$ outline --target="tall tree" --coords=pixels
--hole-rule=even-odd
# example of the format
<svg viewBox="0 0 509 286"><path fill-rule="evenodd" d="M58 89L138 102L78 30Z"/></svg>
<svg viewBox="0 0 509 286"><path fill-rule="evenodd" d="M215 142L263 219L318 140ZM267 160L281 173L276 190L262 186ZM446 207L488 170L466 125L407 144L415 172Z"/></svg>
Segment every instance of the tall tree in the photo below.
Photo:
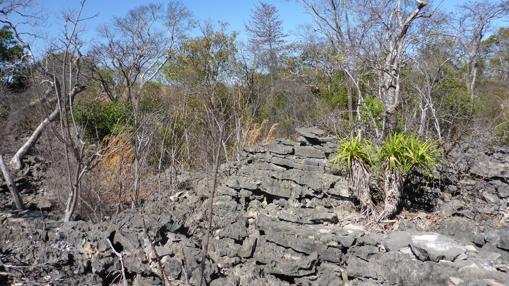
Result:
<svg viewBox="0 0 509 286"><path fill-rule="evenodd" d="M465 63L467 69L466 78L466 85L469 92L472 104L475 97L475 87L477 82L479 70L479 62L481 58L482 50L482 43L490 33L495 21L509 14L509 4L507 1L491 0L480 0L482 1L470 2L461 7L462 13L459 19L458 26L458 38L461 50L463 50Z"/></svg>
<svg viewBox="0 0 509 286"><path fill-rule="evenodd" d="M427 2L417 0L415 6L411 5L406 5L406 1L396 0L378 1L370 0L367 5L369 16L369 21L373 21L377 24L372 31L372 40L370 43L372 47L377 47L374 57L375 68L378 72L378 79L379 95L384 105L384 128L383 133L385 137L395 132L397 127L397 110L400 105L401 97L401 79L400 74L408 44L408 40L411 35L410 29L416 20L425 16L424 9L427 5Z"/></svg>
<svg viewBox="0 0 509 286"><path fill-rule="evenodd" d="M274 79L278 68L278 66L284 51L287 47L285 38L288 36L283 31L283 23L279 16L279 11L274 5L264 2L260 2L253 12L253 13L249 22L245 27L251 37L250 37L249 41L253 48L260 53L259 55L261 58L263 64L268 70L272 79Z"/></svg>
<svg viewBox="0 0 509 286"><path fill-rule="evenodd" d="M134 123L136 131L134 135L134 185L133 190L134 196L133 207L136 202L139 190L140 154L145 145L140 143L144 133L139 106L140 98L146 84L157 77L164 66L172 56L190 21L190 13L179 1L170 1L166 16L162 6L158 4L153 4L142 5L128 12L127 16L115 18L112 25L102 27L100 33L104 40L93 49L91 61L99 63L95 68L95 77L101 85L105 94L113 101L124 99L134 105ZM166 30L161 29L166 26Z"/></svg>

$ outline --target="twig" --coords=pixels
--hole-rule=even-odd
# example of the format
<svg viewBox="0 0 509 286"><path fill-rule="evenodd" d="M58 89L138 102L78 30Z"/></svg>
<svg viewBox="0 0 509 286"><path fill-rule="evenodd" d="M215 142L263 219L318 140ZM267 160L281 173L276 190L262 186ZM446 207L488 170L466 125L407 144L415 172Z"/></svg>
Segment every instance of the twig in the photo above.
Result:
<svg viewBox="0 0 509 286"><path fill-rule="evenodd" d="M189 281L188 275L187 272L187 264L184 251L183 252L183 248L181 248L182 258L182 270L184 275L185 281L187 286L190 286Z"/></svg>
<svg viewBox="0 0 509 286"><path fill-rule="evenodd" d="M208 226L205 239L203 246L202 253L202 260L200 266L200 279L199 286L201 286L205 279L204 274L205 276L205 262L208 251L211 232L212 229L214 204L213 205L214 197L217 187L218 176L219 170L220 158L222 147L222 141L224 129L224 126L220 126L219 135L219 139L217 143L217 149L215 154L213 176L213 182L212 189L210 193L209 201Z"/></svg>
<svg viewBox="0 0 509 286"><path fill-rule="evenodd" d="M163 286L165 286L167 281L168 282L168 286L171 286L171 283L164 270L164 268L161 262L161 258L156 249L153 241L149 235L145 219L144 214L142 211L143 230L145 235L149 242L151 249L151 250L155 256L155 258L154 258L157 262L158 267L161 273L162 282Z"/></svg>
<svg viewBox="0 0 509 286"><path fill-rule="evenodd" d="M16 274L8 272L0 272L0 276L7 276L18 277L21 275L17 274Z"/></svg>
<svg viewBox="0 0 509 286"><path fill-rule="evenodd" d="M122 275L123 283L124 286L128 286L127 280L125 274L125 269L123 261L123 255L120 253L116 251L111 242L109 238L105 238L105 239L108 243L114 254L119 258L121 265L121 271Z"/></svg>

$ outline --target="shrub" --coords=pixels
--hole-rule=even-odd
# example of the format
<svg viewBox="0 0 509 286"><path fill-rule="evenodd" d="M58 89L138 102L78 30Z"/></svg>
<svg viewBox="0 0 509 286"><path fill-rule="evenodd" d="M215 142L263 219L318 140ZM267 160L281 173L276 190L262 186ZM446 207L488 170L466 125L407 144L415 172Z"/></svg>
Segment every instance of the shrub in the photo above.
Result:
<svg viewBox="0 0 509 286"><path fill-rule="evenodd" d="M368 165L373 165L375 161L374 155L376 150L373 144L368 140L361 138L361 136L350 136L349 138L339 139L339 145L337 151L338 153L335 159L332 161L332 165L342 172L350 173L353 160L356 160L364 163Z"/></svg>
<svg viewBox="0 0 509 286"><path fill-rule="evenodd" d="M371 96L366 96L360 108L360 116L363 123L369 125L373 124L371 116L377 125L377 128L381 129L383 120L384 108L383 102L379 98Z"/></svg>
<svg viewBox="0 0 509 286"><path fill-rule="evenodd" d="M502 144L509 144L509 121L506 121L499 124L495 127L495 132L499 142Z"/></svg>
<svg viewBox="0 0 509 286"><path fill-rule="evenodd" d="M87 140L92 142L101 141L108 135L117 135L127 130L132 125L131 114L131 106L124 102L119 101L115 102L99 103L92 101L87 101L85 102L79 102L75 109L75 118L77 122L85 130L85 137Z"/></svg>
<svg viewBox="0 0 509 286"><path fill-rule="evenodd" d="M423 140L413 134L411 135L406 135L401 133L397 133L390 136L378 150L377 157L379 161L386 164L390 171L394 173L399 172L404 176L415 166L419 166L429 174L437 164L441 154L436 142L429 140Z"/></svg>

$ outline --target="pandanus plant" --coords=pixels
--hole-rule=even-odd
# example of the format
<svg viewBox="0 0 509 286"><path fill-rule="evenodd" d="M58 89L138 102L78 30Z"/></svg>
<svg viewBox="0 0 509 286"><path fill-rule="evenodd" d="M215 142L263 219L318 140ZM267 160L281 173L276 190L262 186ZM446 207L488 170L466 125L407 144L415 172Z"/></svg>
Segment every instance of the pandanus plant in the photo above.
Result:
<svg viewBox="0 0 509 286"><path fill-rule="evenodd" d="M408 135L397 133L390 136L386 141L383 146L378 149L377 157L381 165L383 181L384 201L384 209L378 216L376 220L379 221L385 218L395 215L401 200L401 193L404 181L411 170L417 167L421 169L427 174L431 174L438 161L441 156L440 150L435 142L430 140L423 140L415 135Z"/></svg>
<svg viewBox="0 0 509 286"><path fill-rule="evenodd" d="M349 189L360 203L361 208L368 218L378 221L393 216L397 213L401 198L401 194L406 177L412 169L418 167L429 175L437 164L441 154L437 144L430 140L423 140L415 135L408 135L396 133L388 137L384 144L380 147L376 147L368 140L364 139L359 136L340 139L337 154L331 164L348 175ZM378 214L371 196L369 183L372 175L379 173L383 181L384 201L383 211Z"/></svg>
<svg viewBox="0 0 509 286"><path fill-rule="evenodd" d="M374 146L371 142L358 136L351 136L348 138L338 140L340 141L338 146L336 158L331 163L337 168L348 175L348 181L349 189L360 203L362 211L369 218L376 218L376 209L371 197L369 184L372 173L371 169L375 162L374 154L376 154L376 150Z"/></svg>

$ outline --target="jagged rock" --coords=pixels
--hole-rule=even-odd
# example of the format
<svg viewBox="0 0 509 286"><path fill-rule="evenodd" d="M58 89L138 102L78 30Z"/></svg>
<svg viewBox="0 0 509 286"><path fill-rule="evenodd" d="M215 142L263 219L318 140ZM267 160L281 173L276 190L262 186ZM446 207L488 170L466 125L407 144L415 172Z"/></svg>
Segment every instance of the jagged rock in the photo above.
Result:
<svg viewBox="0 0 509 286"><path fill-rule="evenodd" d="M507 184L499 180L494 180L490 182L491 185L495 187L497 194L501 199L509 198L509 184Z"/></svg>
<svg viewBox="0 0 509 286"><path fill-rule="evenodd" d="M254 255L254 259L259 263L265 265L264 268L267 273L278 275L283 275L289 277L300 277L312 274L316 271L315 266L319 257L315 251L309 255L304 255L289 248L285 248L271 242L267 241L262 237L257 246Z"/></svg>
<svg viewBox="0 0 509 286"><path fill-rule="evenodd" d="M318 143L323 142L322 139L326 134L325 131L322 130L315 127L310 127L308 128L296 128L296 132L300 135L305 139L307 143L316 144L320 144Z"/></svg>
<svg viewBox="0 0 509 286"><path fill-rule="evenodd" d="M453 261L460 255L466 252L465 247L461 245L454 240L452 238L435 233L421 233L423 234L412 235L411 238L410 245L414 253L421 261L425 261L430 260L436 262L440 260L444 260Z"/></svg>
<svg viewBox="0 0 509 286"><path fill-rule="evenodd" d="M300 147L295 147L295 155L300 157L307 158L325 159L326 157L324 152L312 146L298 146Z"/></svg>
<svg viewBox="0 0 509 286"><path fill-rule="evenodd" d="M470 171L473 174L485 178L502 178L509 179L509 164L506 162L501 162L492 158L486 157L476 160L476 161L471 168Z"/></svg>
<svg viewBox="0 0 509 286"><path fill-rule="evenodd" d="M325 209L320 207L310 209L312 208L299 208L301 209L290 208L286 210L279 211L275 214L280 220L302 224L321 224L327 222L333 223L337 223L338 219L336 214Z"/></svg>
<svg viewBox="0 0 509 286"><path fill-rule="evenodd" d="M256 244L258 237L256 236L250 236L244 240L242 245L238 251L239 256L243 258L248 258L252 257Z"/></svg>
<svg viewBox="0 0 509 286"><path fill-rule="evenodd" d="M233 176L227 179L226 186L235 189L239 190L237 189L255 190L259 189L261 182L249 177Z"/></svg>
<svg viewBox="0 0 509 286"><path fill-rule="evenodd" d="M286 155L293 154L294 152L294 147L291 145L283 144L280 142L275 142L268 145L264 146L268 152L280 155Z"/></svg>
<svg viewBox="0 0 509 286"><path fill-rule="evenodd" d="M497 242L496 245L499 249L502 249L506 251L509 251L509 230L502 230L498 232L498 235L499 237Z"/></svg>
<svg viewBox="0 0 509 286"><path fill-rule="evenodd" d="M316 128L300 129L301 142L279 141L259 146L246 147L239 160L221 165L220 181L213 203L214 210L208 255L205 259L205 285L387 285L478 285L494 285L508 281L509 261L507 225L501 219L507 206L508 181L500 167L509 163L509 150L483 148L475 145L463 146L451 151L448 165L441 178L432 178L424 184L417 181L423 177L412 178L404 197L406 210L395 224L366 225L350 197L347 179L332 172L328 159L336 147L335 140ZM65 226L44 217L0 213L0 248L2 263L40 265L23 271L40 284L49 284L45 276L61 285L110 285L119 272L120 262L105 239L110 239L116 250L122 253L129 285L162 285L155 256L144 231L142 217L138 210L124 210L103 223L73 222ZM203 240L208 230L208 211L211 180L195 174L179 176L177 189L168 191L146 201L143 215L150 236L165 270L175 285L186 285L188 276L190 285L199 285ZM379 225L390 232L384 237L374 231ZM436 201L440 211L434 214L435 208L426 209ZM1 274L5 269L0 265L0 284L7 280ZM414 209L429 212L413 216ZM421 192L428 197L411 197ZM1 201L7 191L2 189L0 195ZM390 228L400 229L391 233Z"/></svg>

